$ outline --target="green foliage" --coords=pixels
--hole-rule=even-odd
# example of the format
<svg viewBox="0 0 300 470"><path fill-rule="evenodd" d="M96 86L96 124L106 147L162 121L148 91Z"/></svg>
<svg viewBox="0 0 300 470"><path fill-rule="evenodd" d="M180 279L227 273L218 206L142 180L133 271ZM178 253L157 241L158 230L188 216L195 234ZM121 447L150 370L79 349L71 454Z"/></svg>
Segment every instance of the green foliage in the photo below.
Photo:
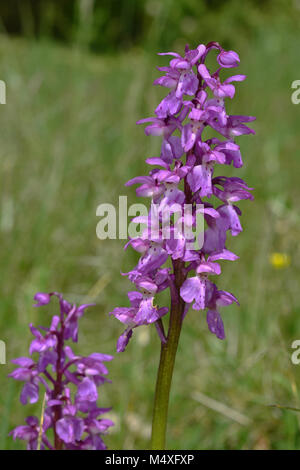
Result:
<svg viewBox="0 0 300 470"><path fill-rule="evenodd" d="M224 0L76 0L12 0L12 2L0 2L0 17L3 31L40 38L45 37L52 38L72 44L76 43L95 52L115 52L133 47L143 47L160 50L168 49L179 41L187 42L191 44L198 43L201 36L203 42L211 40L213 34L225 47L230 47L234 35L242 41L250 41L267 27L274 28L283 25L296 30L298 26L299 7L297 1L287 0Z"/></svg>

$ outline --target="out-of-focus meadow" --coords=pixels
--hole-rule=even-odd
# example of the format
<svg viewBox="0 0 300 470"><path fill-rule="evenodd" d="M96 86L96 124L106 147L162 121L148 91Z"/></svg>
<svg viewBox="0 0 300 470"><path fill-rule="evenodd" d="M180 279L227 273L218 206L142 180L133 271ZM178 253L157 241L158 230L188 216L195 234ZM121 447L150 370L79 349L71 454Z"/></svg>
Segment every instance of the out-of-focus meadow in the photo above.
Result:
<svg viewBox="0 0 300 470"><path fill-rule="evenodd" d="M96 236L96 207L103 202L117 204L119 195L127 195L130 203L136 201L134 189L123 187L127 179L146 172L145 157L159 155L160 138L147 138L135 122L142 117L151 116L163 92L151 84L159 74L155 67L166 63L166 58L155 56L160 49L183 51L185 41L192 46L212 40L219 41L225 48L237 50L242 61L238 73L245 73L249 78L237 86L236 97L230 106L231 113L256 115L256 136L244 136L239 139L245 164L241 170L227 169L227 174L243 177L255 190L255 202L241 202L243 234L229 240L228 246L241 257L236 263L224 262L219 287L233 292L239 299L241 307L231 306L223 310L227 339L221 342L208 332L204 314L191 310L185 320L177 358L170 405L168 448L175 449L295 449L300 448L300 414L268 406L274 404L300 406L300 367L291 363L291 343L300 337L299 240L299 129L300 107L291 103L291 83L299 78L299 1L246 1L210 2L186 0L138 2L144 13L142 24L137 23L136 2L121 1L119 16L100 8L98 25L104 36L82 20L70 40L51 33L32 38L30 8L18 11L25 30L16 37L6 33L3 20L0 44L1 78L7 85L7 104L0 107L1 202L0 231L0 338L7 344L7 365L0 365L0 449L24 449L23 441L15 442L6 434L17 424L22 424L27 413L40 413L41 403L24 407L18 402L21 384L5 377L12 370L11 359L26 354L31 337L27 323L48 324L53 310L32 308L35 291L62 291L68 300L79 302L92 300L97 303L80 321L80 338L75 350L85 355L95 351L112 354L123 325L107 315L116 306L127 305L128 281L119 274L135 265L138 256L133 250L123 253L123 240L99 241ZM110 448L136 449L148 447L156 371L159 358L159 341L154 327L139 327L125 353L117 355L109 367L112 383L101 387L101 406L113 406L111 416L117 424L105 441ZM83 8L83 15L95 2L74 2ZM45 4L45 19L52 8ZM283 263L274 253L283 253Z"/></svg>

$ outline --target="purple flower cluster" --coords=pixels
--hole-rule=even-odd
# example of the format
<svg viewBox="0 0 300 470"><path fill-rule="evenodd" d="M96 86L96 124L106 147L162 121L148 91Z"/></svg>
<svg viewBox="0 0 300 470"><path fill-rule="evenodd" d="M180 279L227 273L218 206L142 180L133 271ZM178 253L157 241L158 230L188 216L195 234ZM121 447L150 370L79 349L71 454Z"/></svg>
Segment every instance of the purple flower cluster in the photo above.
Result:
<svg viewBox="0 0 300 470"><path fill-rule="evenodd" d="M235 237L243 230L240 221L241 210L234 204L241 199L253 199L250 189L243 180L237 177L214 176L215 165L232 165L239 169L243 164L239 145L235 141L237 136L255 133L247 125L255 117L240 115L227 115L224 99L235 97L235 87L233 83L243 81L247 76L238 74L222 80L220 75L223 70L238 67L240 60L235 51L225 51L216 41L206 45L202 44L192 51L186 46L184 57L172 52L161 54L172 56L168 67L157 67L164 74L153 83L168 88L169 92L155 110L155 117L139 120L138 124L148 123L145 129L146 135L163 136L160 157L149 158L145 161L154 167L147 176L138 176L127 182L128 186L138 184L137 195L151 198L151 204L155 204L160 215L155 236L149 232L151 217L135 217L134 222L147 224L141 236L129 240L127 244L140 253L141 257L136 267L127 274L138 290L129 292L130 307L116 308L110 313L127 326L118 341L117 352L123 351L132 335L133 329L139 326L154 323L162 341L166 341L161 318L168 312L168 308L155 306L154 296L165 289L170 288L172 305L180 302L183 306L183 318L191 305L194 310L207 310L207 322L210 331L221 339L225 339L224 326L218 308L238 302L235 295L219 289L209 278L221 274L220 260L234 260L239 257L225 248L228 233ZM169 239L162 238L164 210L175 213L177 207L189 204L192 208L189 216L191 228L195 226L197 213L201 212L205 222L204 241L198 249L191 249L187 239L175 224L171 225ZM210 71L204 62L210 50L217 50L217 65L215 71ZM163 266L169 258L174 269ZM210 199L221 201L214 206ZM204 135L210 127L209 136Z"/></svg>
<svg viewBox="0 0 300 470"><path fill-rule="evenodd" d="M110 419L102 419L101 415L110 409L97 407L98 394L97 387L110 380L104 377L109 373L103 362L112 360L113 356L97 353L93 353L86 357L75 355L70 346L65 344L66 340L78 341L78 320L84 313L85 309L91 305L85 304L78 307L67 302L60 293L37 293L34 298L37 302L35 306L43 306L49 304L52 295L59 297L60 315L54 315L49 328L42 327L36 328L31 324L30 329L34 337L29 348L29 355L37 354L36 361L30 357L20 357L11 361L19 367L8 375L16 380L25 382L20 395L20 400L23 405L36 403L39 398L40 387L44 388L45 398L45 406L43 415L41 420L34 416L27 417L26 425L16 427L11 433L14 439L18 438L26 441L29 450L36 450L40 439L40 449L84 449L101 450L107 449L101 437L113 423ZM40 420L43 424L40 429Z"/></svg>

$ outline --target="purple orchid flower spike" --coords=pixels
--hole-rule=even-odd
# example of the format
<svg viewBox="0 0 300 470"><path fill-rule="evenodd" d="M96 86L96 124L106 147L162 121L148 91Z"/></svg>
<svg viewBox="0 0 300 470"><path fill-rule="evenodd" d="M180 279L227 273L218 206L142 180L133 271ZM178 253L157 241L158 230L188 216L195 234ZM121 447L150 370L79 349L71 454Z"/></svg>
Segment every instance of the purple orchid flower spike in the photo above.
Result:
<svg viewBox="0 0 300 470"><path fill-rule="evenodd" d="M186 305L192 305L194 309L216 311L216 307L210 307L208 293L213 283L207 277L220 274L220 266L216 263L217 259L237 259L236 255L229 257L226 242L228 231L234 237L242 231L240 220L241 211L235 204L238 200L253 199L251 190L241 178L214 175L215 168L220 165L231 165L240 168L243 164L239 145L234 140L238 136L255 132L245 124L255 120L253 116L228 115L225 106L226 98L233 98L235 94L234 82L245 81L246 75L236 74L222 81L221 70L239 66L240 58L234 50L225 51L216 41L205 45L201 44L195 49L186 48L183 56L175 52L160 53L161 56L171 56L169 66L157 67L164 74L155 80L154 84L168 88L169 92L155 110L156 117L140 120L137 124L150 123L145 130L147 135L158 135L163 137L160 157L153 157L145 160L152 168L147 176L138 176L130 180L127 185L139 184L136 192L138 196L149 197L158 208L155 236L151 235L154 224L150 217L136 217L133 222L146 223L147 227L142 238L131 239L126 246L130 246L140 253L141 257L136 267L126 274L136 285L140 292L129 292L130 307L116 308L110 313L127 326L118 342L118 351L123 351L131 338L133 329L140 325L154 323L161 338L161 317L166 315L168 309L154 307L154 297L160 289L155 278L169 258L176 263L180 263L183 275L177 294ZM187 240L176 224L170 227L168 237L164 239L163 216L167 211L171 214L187 203L193 205L194 215L190 218L189 227L194 228L197 214L202 212L207 226L204 233L202 246L198 251L188 248ZM222 322L216 313L209 313L208 328L220 338L224 338ZM206 57L213 48L218 50L216 71L210 72L205 63ZM206 127L210 127L227 139L222 141L217 136L204 141L202 135ZM163 284L163 289L169 288L172 296L174 291L175 270ZM145 275L154 286L143 291L138 283ZM214 196L220 200L222 204L215 208L204 200ZM194 269L196 276L185 277ZM204 205L204 209L196 209L196 204ZM181 161L186 151L186 163ZM184 181L184 191L180 186ZM171 135L176 132L181 135Z"/></svg>
<svg viewBox="0 0 300 470"><path fill-rule="evenodd" d="M241 151L236 139L242 135L255 134L248 124L256 119L252 116L227 114L227 100L235 97L236 87L247 78L244 74L235 74L223 79L222 72L238 66L241 60L235 51L223 49L217 41L191 49L187 45L184 55L173 52L162 53L161 56L172 56L169 65L157 68L163 74L153 82L168 89L167 95L155 108L155 117L140 120L137 124L146 124L145 135L162 136L161 155L146 159L151 168L148 175L134 177L127 185L139 184L136 195L151 198L151 215L135 217L132 222L145 224L146 228L142 236L131 239L126 246L130 246L141 254L138 264L126 274L138 290L129 292L130 307L116 308L110 313L127 326L117 342L117 352L125 351L134 329L141 325L154 324L161 344L161 356L157 383L152 432L152 449L164 449L168 399L175 355L183 320L188 313L190 305L203 318L202 312L206 309L206 319L209 331L220 339L225 340L225 330L219 309L238 301L233 294L218 289L212 279L221 277L221 263L225 260L235 261L238 256L226 249L227 236L237 236L242 230L240 209L236 204L240 201L253 199L252 190L241 178L219 175L220 167L233 165L237 169L243 166ZM170 289L171 307L157 306L157 293L166 289ZM214 70L207 67L206 59L211 50L217 50L216 66ZM197 220L201 215L204 222L203 230L197 231ZM213 136L204 141L207 129ZM170 268L165 268L165 263L169 263ZM167 319L168 327L165 334Z"/></svg>
<svg viewBox="0 0 300 470"><path fill-rule="evenodd" d="M20 396L20 400L23 405L36 403L40 397L40 388L43 388L45 396L45 406L43 418L43 426L40 430L40 420L34 416L27 417L26 425L18 426L10 433L14 439L18 438L27 442L27 449L36 450L40 439L40 448L53 450L62 449L87 449L102 450L107 448L101 438L114 423L110 420L97 417L110 409L102 409L97 407L98 393L98 387L104 383L109 381L106 377L108 371L104 363L113 359L110 355L94 353L86 357L74 354L70 346L65 344L66 340L78 341L78 321L88 307L95 304L85 304L78 307L69 303L58 293L37 293L34 298L38 307L49 304L53 295L59 298L60 314L53 316L50 327L46 328L42 327L36 329L31 323L30 330L34 337L29 348L29 354L37 358L21 357L11 360L18 367L8 376L24 383ZM72 384L76 389L73 400L68 384ZM50 435L51 431L53 437L51 441Z"/></svg>

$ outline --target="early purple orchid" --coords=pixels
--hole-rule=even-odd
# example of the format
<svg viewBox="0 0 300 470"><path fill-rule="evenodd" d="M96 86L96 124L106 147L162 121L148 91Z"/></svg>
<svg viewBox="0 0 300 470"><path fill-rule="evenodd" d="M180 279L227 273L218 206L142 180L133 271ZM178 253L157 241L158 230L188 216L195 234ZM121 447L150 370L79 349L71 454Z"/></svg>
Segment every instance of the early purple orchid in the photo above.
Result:
<svg viewBox="0 0 300 470"><path fill-rule="evenodd" d="M187 45L184 57L172 52L160 54L172 56L169 66L157 68L165 75L155 80L154 84L169 88L170 92L155 110L156 117L139 120L138 124L151 122L145 130L146 135L163 135L161 156L149 158L145 161L153 167L148 176L139 176L130 180L126 185L140 184L136 191L138 196L150 197L153 203L157 204L159 213L166 211L174 212L176 207L189 203L193 205L191 221L191 227L195 224L195 204L204 204L203 215L207 224L204 234L204 244L198 252L194 250L186 250L186 240L176 226L171 227L168 239L162 239L162 218L157 221L156 241L150 236L151 217L147 220L148 227L142 238L131 239L126 246L130 245L142 255L136 267L127 274L130 280L136 284L140 277L147 276L155 284L155 277L169 257L173 261L180 262L182 273L189 273L194 269L197 276L184 279L179 287L181 299L196 310L208 309L216 313L218 304L218 289L214 291L213 298L208 301L206 290L212 283L207 279L207 275L219 275L221 271L216 259L236 259L237 255L228 255L225 245L228 231L235 237L242 229L239 218L241 214L240 209L234 205L238 200L253 199L250 189L244 181L237 177L213 176L216 165L233 165L239 169L243 164L239 145L235 141L236 136L255 132L244 124L256 119L251 116L228 115L225 106L225 98L234 98L235 88L232 83L245 80L245 75L238 74L221 80L221 69L237 67L240 61L238 54L233 51L225 51L216 41L205 46L201 44L195 49L191 51ZM146 299L141 292L131 292L129 296L131 303L130 308L117 308L110 313L128 326L118 347L119 351L123 351L132 334L132 329L140 325L159 321L162 316L166 314L166 307L161 309L152 306L158 286L151 288ZM225 338L219 317L214 313L208 313L210 330L216 333L219 338ZM214 72L210 72L204 62L211 49L218 49L218 67ZM204 141L202 135L205 127L210 127L221 135L223 139L216 136ZM165 284L174 295L174 276L168 274ZM223 204L215 208L205 202L213 196L217 197ZM186 151L186 163L182 162L181 158ZM142 217L137 217L134 222L142 222ZM222 257L217 257L218 253L223 253ZM184 181L184 189L180 186Z"/></svg>
<svg viewBox="0 0 300 470"><path fill-rule="evenodd" d="M59 298L60 314L53 316L51 324L49 328L29 326L34 338L30 345L29 350L29 355L38 354L37 360L27 357L20 357L11 361L19 367L8 376L18 380L25 382L20 395L20 400L23 405L36 403L40 397L41 385L45 394L45 407L41 423L37 417L31 416L26 420L27 424L18 426L10 433L14 439L18 438L27 441L27 449L34 450L38 448L44 449L90 449L99 450L107 449L101 437L113 423L110 419L101 419L101 415L110 409L97 408L98 392L97 387L109 381L106 377L108 371L103 362L113 360L112 356L98 353L94 353L86 357L75 355L70 346L65 344L66 340L70 339L74 342L78 342L78 320L84 313L85 309L94 304L85 304L78 307L64 300L61 294L54 292L49 294L43 293L37 293L34 298L38 307L49 304L52 296ZM72 385L76 390L72 399L71 389L68 384Z"/></svg>
<svg viewBox="0 0 300 470"><path fill-rule="evenodd" d="M224 71L238 66L241 60L235 51L226 51L216 41L205 45L201 44L195 49L186 48L184 56L171 52L159 54L172 56L169 66L157 68L164 74L153 83L168 88L169 92L155 110L155 117L139 120L137 124L147 123L145 130L146 135L162 136L161 155L145 160L151 167L149 175L134 177L126 185L140 184L135 194L151 198L151 215L133 218L134 223L147 224L143 236L131 239L128 244L141 254L140 262L126 275L138 290L128 294L131 303L130 307L116 308L110 313L127 326L117 342L117 351L124 351L132 335L132 331L139 326L154 323L161 341L161 356L157 382L152 434L152 449L164 449L168 400L175 355L182 323L190 308L200 312L207 309L206 320L210 331L220 339L225 339L225 331L219 308L238 302L232 293L218 289L210 277L220 277L221 267L218 261L227 260L235 261L239 257L226 249L227 235L237 236L242 230L240 219L241 211L235 204L238 200L253 199L250 188L241 178L215 175L215 170L225 165L240 168L243 164L239 145L235 141L238 136L255 133L248 125L256 118L249 116L228 114L225 105L227 98L233 99L235 95L235 86L246 79L246 75L238 74L223 78ZM169 315L167 307L156 307L156 293L170 288L171 305ZM210 50L218 50L216 70L209 70L205 62ZM198 215L203 217L206 225L203 233L196 235L190 230L195 229ZM179 209L179 220L172 219L166 231L165 214L175 215ZM216 134L208 139L204 137L208 128ZM165 335L163 322L169 317L168 330ZM181 230L182 220L189 229L187 233ZM190 241L198 240L198 247L192 247ZM158 284L162 272L165 276L163 282ZM168 261L173 269L163 267ZM219 200L221 204L215 204L214 200ZM146 276L146 285L142 286Z"/></svg>

